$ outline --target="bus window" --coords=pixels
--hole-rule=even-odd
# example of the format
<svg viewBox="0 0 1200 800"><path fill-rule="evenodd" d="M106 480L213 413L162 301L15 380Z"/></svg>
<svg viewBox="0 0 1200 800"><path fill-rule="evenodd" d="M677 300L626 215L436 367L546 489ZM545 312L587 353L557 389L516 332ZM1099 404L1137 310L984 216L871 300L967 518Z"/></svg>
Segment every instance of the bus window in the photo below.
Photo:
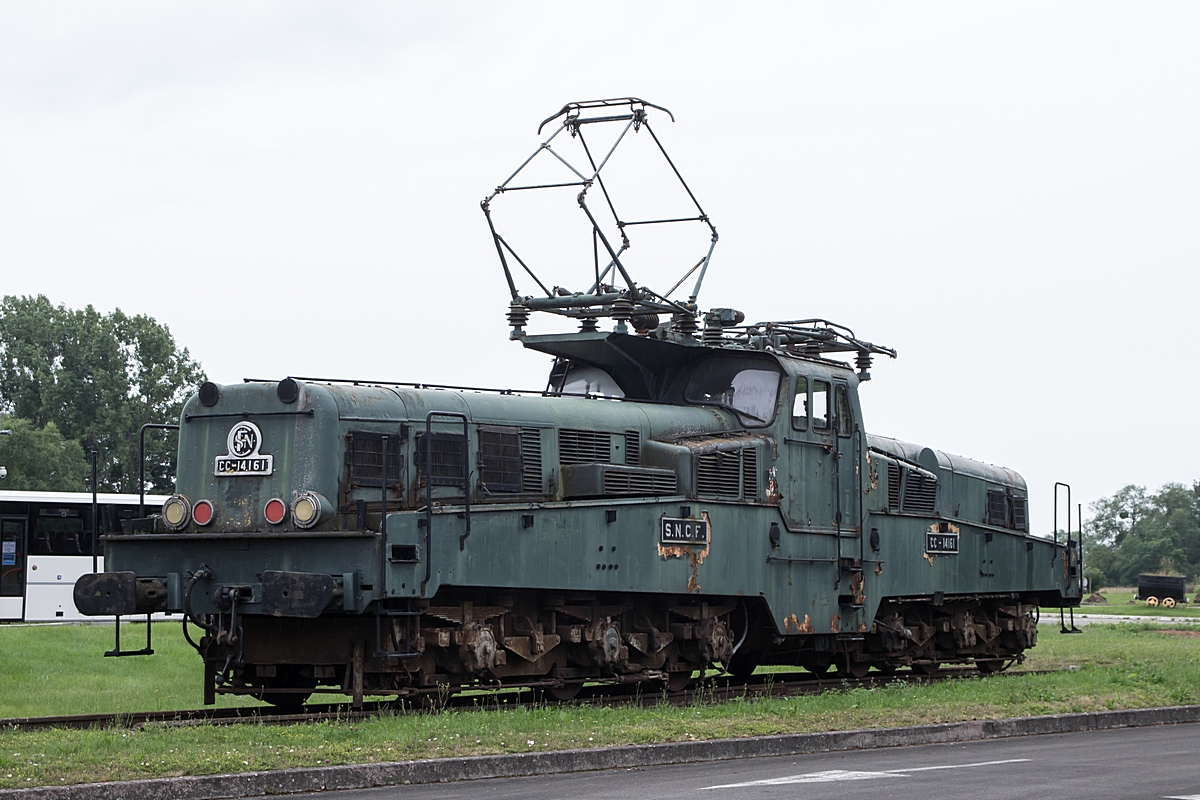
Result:
<svg viewBox="0 0 1200 800"><path fill-rule="evenodd" d="M821 431L828 430L830 426L830 387L828 382L817 380L813 382L812 394L813 398L811 409L813 429Z"/></svg>
<svg viewBox="0 0 1200 800"><path fill-rule="evenodd" d="M795 430L804 431L808 429L809 412L808 379L804 376L798 376L792 414L792 425Z"/></svg>
<svg viewBox="0 0 1200 800"><path fill-rule="evenodd" d="M24 593L24 574L25 566L24 559L25 519L2 519L0 523L0 597L22 597Z"/></svg>
<svg viewBox="0 0 1200 800"><path fill-rule="evenodd" d="M63 508L42 508L35 520L30 549L31 555L91 555L91 540L90 525L85 525L84 515L80 510Z"/></svg>

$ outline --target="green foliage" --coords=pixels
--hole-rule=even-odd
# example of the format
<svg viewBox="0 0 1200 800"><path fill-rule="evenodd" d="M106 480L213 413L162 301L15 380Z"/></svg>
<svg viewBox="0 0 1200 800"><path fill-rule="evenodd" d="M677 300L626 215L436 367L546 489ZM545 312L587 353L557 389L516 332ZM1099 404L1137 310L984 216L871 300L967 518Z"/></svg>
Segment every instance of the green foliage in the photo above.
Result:
<svg viewBox="0 0 1200 800"><path fill-rule="evenodd" d="M77 441L85 451L99 451L101 489L115 491L136 491L138 471L138 430L143 423L177 422L185 400L206 377L186 349L180 350L167 328L146 315L129 316L118 310L103 316L90 305L82 311L54 305L44 296L30 297L6 296L0 304L0 409L41 429L53 422L64 438ZM168 489L174 481L176 441L174 435L147 435L147 487Z"/></svg>
<svg viewBox="0 0 1200 800"><path fill-rule="evenodd" d="M0 462L7 470L7 477L0 481L0 489L32 491L81 491L86 487L89 465L82 448L77 441L64 439L54 422L49 422L42 428L37 428L27 420L0 415L0 430L12 430L11 435L0 436Z"/></svg>
<svg viewBox="0 0 1200 800"><path fill-rule="evenodd" d="M1200 573L1200 482L1189 487L1178 483L1167 483L1156 494L1149 494L1144 487L1128 485L1113 495L1091 503L1092 518L1085 526L1085 574L1095 587L1107 585L1136 585L1139 574L1160 572L1193 578Z"/></svg>

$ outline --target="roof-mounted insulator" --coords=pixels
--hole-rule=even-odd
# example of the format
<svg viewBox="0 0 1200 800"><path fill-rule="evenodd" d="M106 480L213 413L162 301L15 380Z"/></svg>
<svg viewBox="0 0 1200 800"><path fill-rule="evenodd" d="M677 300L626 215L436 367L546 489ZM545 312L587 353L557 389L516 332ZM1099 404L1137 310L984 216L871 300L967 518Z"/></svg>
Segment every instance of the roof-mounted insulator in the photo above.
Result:
<svg viewBox="0 0 1200 800"><path fill-rule="evenodd" d="M696 320L691 314L687 314L676 312L673 316L673 326L679 333L688 338L692 338L698 328Z"/></svg>
<svg viewBox="0 0 1200 800"><path fill-rule="evenodd" d="M510 333L510 340L522 339L525 335L524 327L528 322L531 313L529 307L522 302L514 300L510 304L507 316L508 322L513 329Z"/></svg>
<svg viewBox="0 0 1200 800"><path fill-rule="evenodd" d="M871 377L869 370L872 364L872 357L869 351L861 350L857 352L855 365L857 370L857 375L860 381L869 381Z"/></svg>
<svg viewBox="0 0 1200 800"><path fill-rule="evenodd" d="M598 331L598 320L594 317L586 317L581 320L580 328L580 332L587 333Z"/></svg>
<svg viewBox="0 0 1200 800"><path fill-rule="evenodd" d="M626 323L632 318L633 304L630 300L623 298L613 301L610 307L611 318L616 322L614 330L618 333L627 333L628 329Z"/></svg>

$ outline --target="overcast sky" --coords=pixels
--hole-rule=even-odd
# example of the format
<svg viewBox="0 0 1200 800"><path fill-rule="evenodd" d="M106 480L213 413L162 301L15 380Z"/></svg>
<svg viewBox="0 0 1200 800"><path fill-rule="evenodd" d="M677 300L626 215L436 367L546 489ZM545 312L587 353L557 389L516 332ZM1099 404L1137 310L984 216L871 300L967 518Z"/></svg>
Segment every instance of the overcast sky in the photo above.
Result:
<svg viewBox="0 0 1200 800"><path fill-rule="evenodd" d="M743 309L751 320L827 317L900 352L900 359L877 364L861 393L867 429L1018 469L1030 483L1035 529L1049 531L1052 482L1069 481L1084 503L1133 483L1193 482L1200 439L1196 358L1200 247L1200 5L1193 3L596 3L45 3L0 1L0 294L47 294L55 303L147 314L166 324L217 382L301 375L541 388L548 361L507 340L506 289L478 202L537 146L536 125L568 100L634 95L671 108L677 120L650 119L722 235L699 303ZM562 229L544 226L549 281L581 289ZM702 236L681 246L681 265L702 255ZM505 195L496 208L517 226L523 218Z"/></svg>

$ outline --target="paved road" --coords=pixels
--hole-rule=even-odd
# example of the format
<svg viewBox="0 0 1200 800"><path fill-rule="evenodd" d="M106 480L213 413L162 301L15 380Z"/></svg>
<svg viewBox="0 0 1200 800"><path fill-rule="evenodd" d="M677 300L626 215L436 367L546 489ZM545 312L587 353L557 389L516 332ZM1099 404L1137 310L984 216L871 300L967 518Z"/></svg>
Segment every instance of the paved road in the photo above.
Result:
<svg viewBox="0 0 1200 800"><path fill-rule="evenodd" d="M1173 617L1103 614L1096 614L1088 612L1081 612L1077 610L1074 618L1076 625L1085 625L1090 622L1101 623L1128 622L1142 623L1146 622L1167 624L1186 623L1200 623L1200 617ZM1051 618L1044 614L1042 620L1042 624L1058 624L1057 613Z"/></svg>
<svg viewBox="0 0 1200 800"><path fill-rule="evenodd" d="M919 798L923 800L988 800L1046 798L1057 800L1128 800L1172 798L1200 800L1200 724L1194 724L997 740L971 743L732 761L527 778L483 780L440 785L408 786L306 795L324 800L448 800L455 797L476 800L685 800L879 800L883 798Z"/></svg>

